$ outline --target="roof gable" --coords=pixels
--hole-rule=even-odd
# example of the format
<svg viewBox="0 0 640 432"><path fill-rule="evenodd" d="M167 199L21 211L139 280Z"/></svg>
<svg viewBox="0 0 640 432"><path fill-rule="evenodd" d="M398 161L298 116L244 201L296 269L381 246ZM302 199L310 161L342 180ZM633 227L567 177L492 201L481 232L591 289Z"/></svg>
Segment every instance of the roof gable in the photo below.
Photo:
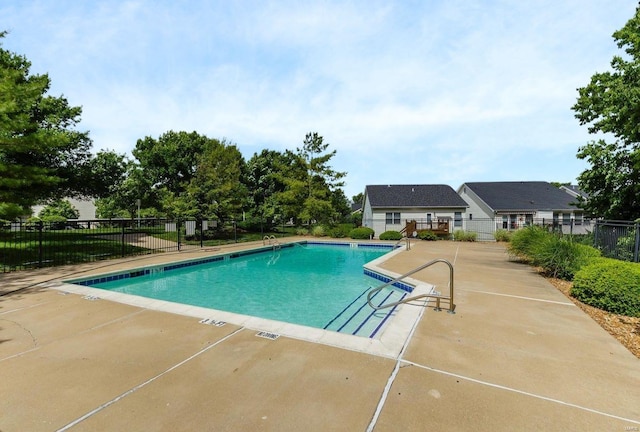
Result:
<svg viewBox="0 0 640 432"><path fill-rule="evenodd" d="M532 182L470 182L463 185L470 189L491 208L495 211L518 210L573 210L578 208L575 204L576 199L572 196L547 182L537 181Z"/></svg>
<svg viewBox="0 0 640 432"><path fill-rule="evenodd" d="M365 189L365 193L372 208L379 208L383 207L387 208L396 207L428 208L459 207L465 208L469 205L456 193L454 189L447 185L368 185Z"/></svg>

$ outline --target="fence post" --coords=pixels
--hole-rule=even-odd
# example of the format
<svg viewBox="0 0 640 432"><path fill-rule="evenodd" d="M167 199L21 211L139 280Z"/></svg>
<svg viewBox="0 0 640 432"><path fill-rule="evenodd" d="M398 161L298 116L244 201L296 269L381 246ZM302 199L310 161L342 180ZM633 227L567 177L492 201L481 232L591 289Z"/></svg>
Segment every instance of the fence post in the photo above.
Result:
<svg viewBox="0 0 640 432"><path fill-rule="evenodd" d="M179 252L181 249L181 238L180 234L181 230L181 220L178 218L176 221L177 239L177 246Z"/></svg>
<svg viewBox="0 0 640 432"><path fill-rule="evenodd" d="M597 249L598 249L598 244L599 226L599 221L597 220L595 221L594 230L594 238L593 243L594 241L593 247Z"/></svg>
<svg viewBox="0 0 640 432"><path fill-rule="evenodd" d="M121 256L124 257L125 257L125 239L126 233L125 222L123 219L121 222L122 231L121 229Z"/></svg>
<svg viewBox="0 0 640 432"><path fill-rule="evenodd" d="M37 222L38 234L38 268L42 268L43 260L43 228L44 224L42 220Z"/></svg>
<svg viewBox="0 0 640 432"><path fill-rule="evenodd" d="M634 255L634 262L639 262L639 258L640 238L640 232L639 227L640 229L640 223L636 222L634 225L635 229L635 234Z"/></svg>

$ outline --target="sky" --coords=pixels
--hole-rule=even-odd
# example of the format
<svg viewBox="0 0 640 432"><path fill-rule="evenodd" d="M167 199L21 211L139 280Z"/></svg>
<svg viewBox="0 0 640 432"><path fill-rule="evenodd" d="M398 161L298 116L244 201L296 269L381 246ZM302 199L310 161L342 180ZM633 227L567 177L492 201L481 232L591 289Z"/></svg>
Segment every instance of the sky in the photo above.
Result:
<svg viewBox="0 0 640 432"><path fill-rule="evenodd" d="M579 148L595 138L573 117L578 88L586 86L594 73L608 71L613 56L623 54L611 36L633 16L638 1L622 0L531 0L312 1L116 0L0 0L0 29L10 32L1 42L4 49L23 55L32 63L31 74L48 74L51 81L50 95L66 97L71 105L83 107L79 129L90 132L94 151L111 150L130 156L137 140L148 136L156 139L169 130L193 132L234 143L247 160L264 149L282 151L300 148L307 132L317 132L336 154L329 163L334 170L346 172L344 191L348 199L374 184L446 184L456 189L464 182L493 181L552 181L573 183L589 164L575 157Z"/></svg>

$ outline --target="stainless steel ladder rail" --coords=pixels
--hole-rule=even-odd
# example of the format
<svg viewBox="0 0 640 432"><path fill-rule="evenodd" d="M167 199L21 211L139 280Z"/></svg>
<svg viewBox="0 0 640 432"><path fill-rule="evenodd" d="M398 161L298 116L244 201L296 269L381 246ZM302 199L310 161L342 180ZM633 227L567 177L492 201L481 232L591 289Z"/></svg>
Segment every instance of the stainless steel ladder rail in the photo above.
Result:
<svg viewBox="0 0 640 432"><path fill-rule="evenodd" d="M367 295L367 302L373 309L378 310L387 308L419 299L430 297L436 299L436 306L433 310L440 311L440 299L449 300L449 308L448 313L455 314L454 293L454 272L453 265L448 261L444 259L435 259L404 274L369 291ZM408 298L398 301L378 306L372 304L371 300L375 293L420 271L437 263L445 263L449 268L449 296L443 296L439 294L424 294Z"/></svg>
<svg viewBox="0 0 640 432"><path fill-rule="evenodd" d="M274 250L282 248L280 243L275 236L276 235L270 235L272 236L265 235L263 238L263 245L272 245Z"/></svg>
<svg viewBox="0 0 640 432"><path fill-rule="evenodd" d="M409 236L405 236L399 240L394 244L393 249L394 249L397 247L404 241L406 242L406 249L407 251L411 249L411 245Z"/></svg>

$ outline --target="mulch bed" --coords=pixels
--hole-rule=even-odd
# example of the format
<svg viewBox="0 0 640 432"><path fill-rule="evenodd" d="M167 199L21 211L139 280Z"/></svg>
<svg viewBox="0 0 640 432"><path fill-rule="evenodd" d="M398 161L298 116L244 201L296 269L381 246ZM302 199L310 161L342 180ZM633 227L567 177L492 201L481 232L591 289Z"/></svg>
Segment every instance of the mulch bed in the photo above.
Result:
<svg viewBox="0 0 640 432"><path fill-rule="evenodd" d="M547 278L551 284L552 284L568 298L586 313L604 329L613 336L633 354L640 359L640 318L619 315L604 311L594 307L585 304L570 296L570 291L573 283L562 280L553 278Z"/></svg>

